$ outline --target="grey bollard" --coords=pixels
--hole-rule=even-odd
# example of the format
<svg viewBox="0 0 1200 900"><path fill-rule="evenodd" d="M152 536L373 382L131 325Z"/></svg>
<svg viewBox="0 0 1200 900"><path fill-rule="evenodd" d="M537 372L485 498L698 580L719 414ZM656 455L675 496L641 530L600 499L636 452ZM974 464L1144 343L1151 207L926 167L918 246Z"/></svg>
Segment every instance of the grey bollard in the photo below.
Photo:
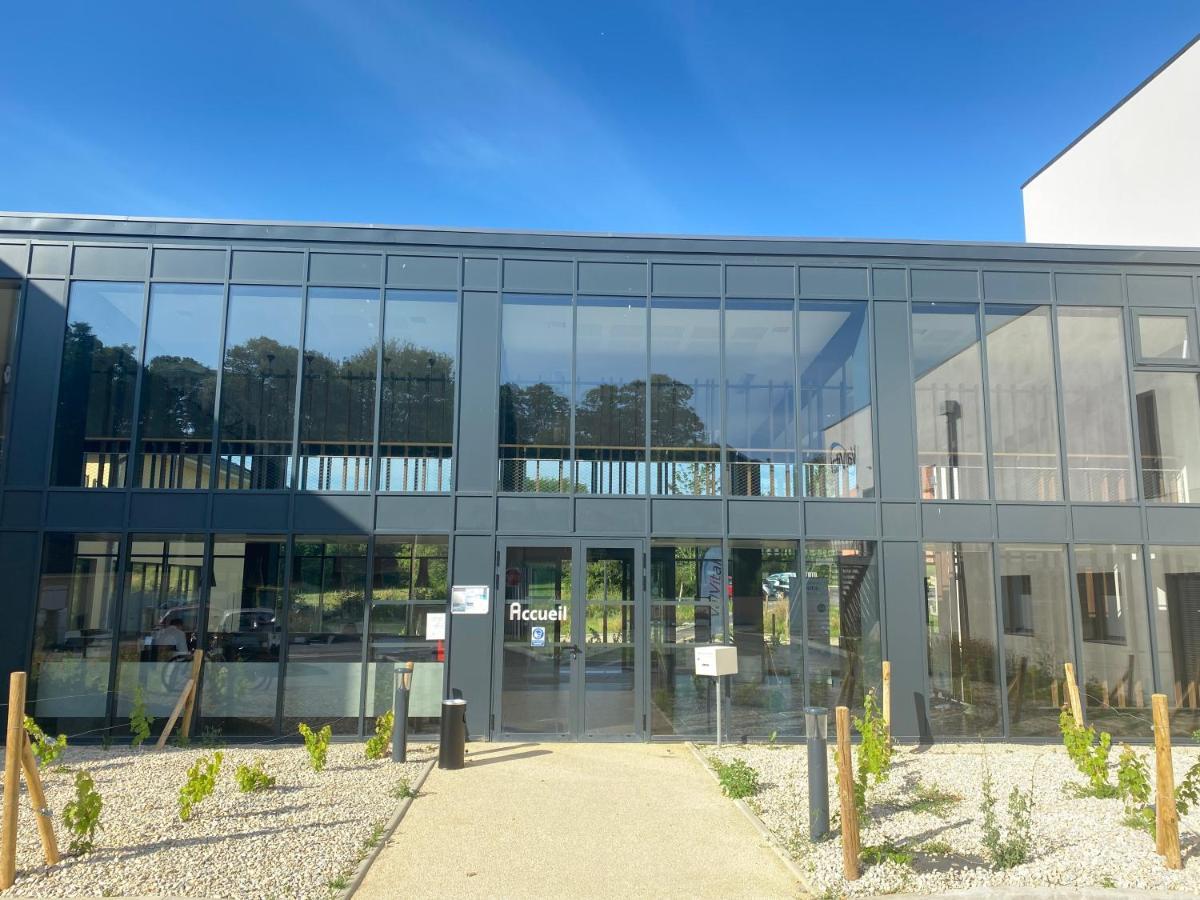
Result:
<svg viewBox="0 0 1200 900"><path fill-rule="evenodd" d="M806 707L804 711L807 742L807 755L810 841L815 842L827 837L829 829L827 730L828 726L828 709L823 707Z"/></svg>
<svg viewBox="0 0 1200 900"><path fill-rule="evenodd" d="M395 679L393 713L392 750L392 761L400 763L406 762L407 740L407 725L410 690L414 664L410 662L398 664L394 671Z"/></svg>
<svg viewBox="0 0 1200 900"><path fill-rule="evenodd" d="M442 701L438 768L453 770L465 768L466 714L466 701L462 699L451 699Z"/></svg>

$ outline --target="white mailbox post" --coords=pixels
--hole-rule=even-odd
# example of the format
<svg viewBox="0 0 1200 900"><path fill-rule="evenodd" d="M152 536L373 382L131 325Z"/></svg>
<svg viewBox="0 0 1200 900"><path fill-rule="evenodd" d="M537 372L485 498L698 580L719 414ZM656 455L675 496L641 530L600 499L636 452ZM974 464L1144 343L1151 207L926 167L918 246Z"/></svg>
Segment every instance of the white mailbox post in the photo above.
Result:
<svg viewBox="0 0 1200 900"><path fill-rule="evenodd" d="M724 676L738 674L737 648L733 646L725 645L699 645L694 651L695 674L715 677L717 685L717 745L721 746L723 739L723 717L722 712L725 700Z"/></svg>

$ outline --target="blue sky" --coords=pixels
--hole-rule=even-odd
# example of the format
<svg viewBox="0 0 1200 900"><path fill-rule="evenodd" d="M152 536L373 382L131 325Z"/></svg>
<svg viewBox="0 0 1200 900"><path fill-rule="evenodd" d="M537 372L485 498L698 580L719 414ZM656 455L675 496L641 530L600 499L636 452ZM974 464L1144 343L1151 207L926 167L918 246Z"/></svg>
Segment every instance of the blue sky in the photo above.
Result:
<svg viewBox="0 0 1200 900"><path fill-rule="evenodd" d="M5 52L0 83L0 205L2 209L164 216L310 220L601 231L1010 240L1023 238L1019 184L1200 30L1200 5L1192 1L1126 2L723 3L370 3L353 0L116 3L51 1L13 4L5 11Z"/></svg>

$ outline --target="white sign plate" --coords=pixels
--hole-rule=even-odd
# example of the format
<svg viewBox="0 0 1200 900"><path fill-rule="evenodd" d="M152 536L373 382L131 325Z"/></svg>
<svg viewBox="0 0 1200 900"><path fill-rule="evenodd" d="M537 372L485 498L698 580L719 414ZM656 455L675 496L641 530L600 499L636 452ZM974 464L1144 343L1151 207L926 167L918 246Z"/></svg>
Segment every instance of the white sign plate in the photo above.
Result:
<svg viewBox="0 0 1200 900"><path fill-rule="evenodd" d="M426 617L425 630L425 640L445 640L446 636L446 613L428 613Z"/></svg>
<svg viewBox="0 0 1200 900"><path fill-rule="evenodd" d="M546 628L543 626L535 626L531 628L531 646L535 648L541 648L546 646Z"/></svg>
<svg viewBox="0 0 1200 900"><path fill-rule="evenodd" d="M490 586L452 586L451 599L451 612L455 614L482 615L489 613Z"/></svg>

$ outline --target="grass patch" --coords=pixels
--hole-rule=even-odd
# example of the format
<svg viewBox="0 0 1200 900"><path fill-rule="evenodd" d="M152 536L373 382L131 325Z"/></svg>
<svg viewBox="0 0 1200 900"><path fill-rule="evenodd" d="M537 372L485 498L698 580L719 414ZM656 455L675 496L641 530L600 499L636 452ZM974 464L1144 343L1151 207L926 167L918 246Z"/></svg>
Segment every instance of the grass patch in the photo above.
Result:
<svg viewBox="0 0 1200 900"><path fill-rule="evenodd" d="M955 793L943 790L933 785L918 783L915 789L912 800L908 804L906 809L913 812L928 814L941 818L946 818L950 811L962 801L962 797Z"/></svg>
<svg viewBox="0 0 1200 900"><path fill-rule="evenodd" d="M870 865L875 865L890 862L905 866L911 865L915 854L909 849L893 842L888 841L880 844L863 846L861 850L861 856L864 862Z"/></svg>
<svg viewBox="0 0 1200 900"><path fill-rule="evenodd" d="M953 854L953 848L949 843L939 840L933 840L919 846L917 849L922 852L932 855L943 856Z"/></svg>
<svg viewBox="0 0 1200 900"><path fill-rule="evenodd" d="M415 798L420 794L413 788L409 779L405 777L399 780L396 785L391 788L389 792L390 796L396 799L411 799Z"/></svg>
<svg viewBox="0 0 1200 900"><path fill-rule="evenodd" d="M1089 784L1067 783L1063 785L1063 792L1065 796L1076 799L1090 798L1099 799L1110 799L1120 796L1119 788L1115 785L1105 782L1087 783Z"/></svg>
<svg viewBox="0 0 1200 900"><path fill-rule="evenodd" d="M713 756L711 762L717 773L722 792L731 799L743 799L754 795L759 790L758 772L740 759L726 764Z"/></svg>

